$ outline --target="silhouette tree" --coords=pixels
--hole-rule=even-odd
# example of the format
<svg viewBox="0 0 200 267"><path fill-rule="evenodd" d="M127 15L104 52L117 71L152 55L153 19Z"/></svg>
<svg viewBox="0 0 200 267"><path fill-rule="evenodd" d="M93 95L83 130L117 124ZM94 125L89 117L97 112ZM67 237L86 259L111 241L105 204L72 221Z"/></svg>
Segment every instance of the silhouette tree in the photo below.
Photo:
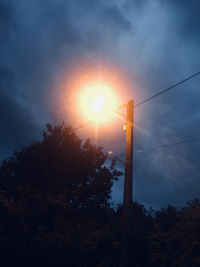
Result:
<svg viewBox="0 0 200 267"><path fill-rule="evenodd" d="M180 266L175 264L177 264L177 257L176 253L178 245L177 241L174 237L174 229L176 229L176 225L180 219L180 212L174 207L170 205L168 207L164 208L163 208L159 211L155 212L154 225L154 231L152 232L151 241L151 245L150 262L151 262L153 266Z"/></svg>
<svg viewBox="0 0 200 267"><path fill-rule="evenodd" d="M187 204L187 206L179 210L175 207L169 206L167 208L160 211L156 212L155 217L155 228L152 237L151 243L152 247L151 252L151 263L155 266L163 267L168 266L177 267L181 266L192 267L196 267L200 265L200 245L199 241L200 235L200 201L197 199Z"/></svg>
<svg viewBox="0 0 200 267"><path fill-rule="evenodd" d="M16 262L21 265L31 266L36 264L52 266L96 266L109 252L105 250L112 245L112 237L108 238L103 249L103 244L108 231L113 212L111 208L110 199L111 189L114 181L122 174L114 168L115 161L108 167L106 163L107 158L100 147L95 147L88 138L84 143L71 128L63 124L55 127L48 125L41 141L24 148L19 152L15 152L12 157L4 161L0 169L0 188L1 212L3 219L0 224L0 249L4 259L11 266Z"/></svg>
<svg viewBox="0 0 200 267"><path fill-rule="evenodd" d="M125 263L129 266L136 266L134 267L143 266L149 266L150 248L151 235L154 229L154 220L152 216L152 210L147 211L144 206L140 204L136 201L133 202L129 209L129 222L128 226L129 228L128 233L126 237L126 246L127 252L126 256L129 260ZM119 206L117 211L119 226L120 227L121 220L123 213L122 206ZM122 246L123 244L123 235L122 237ZM122 232L124 232L123 230L122 228Z"/></svg>
<svg viewBox="0 0 200 267"><path fill-rule="evenodd" d="M176 232L176 238L178 237L182 245L178 247L177 251L179 255L179 262L183 267L185 263L185 265L195 267L200 266L200 211L200 200L198 199L194 199L194 200L188 203L181 211L181 219L177 225Z"/></svg>
<svg viewBox="0 0 200 267"><path fill-rule="evenodd" d="M102 151L102 148L91 144L89 138L84 142L77 136L71 128L63 125L53 127L47 124L47 130L43 134L43 140L23 149L19 152L15 152L12 157L4 161L0 169L1 196L8 198L12 196L18 197L28 191L40 193L49 197L54 198L58 202L62 195L62 202L67 206L80 208L105 207L109 207L110 194L113 181L118 179L120 173L114 169L114 161L109 169L105 164L107 157Z"/></svg>
<svg viewBox="0 0 200 267"><path fill-rule="evenodd" d="M117 210L112 209L110 196L113 182L119 179L121 173L116 170L114 161L108 166L105 155L101 147L97 147L88 139L84 141L80 139L72 129L64 124L53 127L48 124L41 140L16 152L0 166L0 256L2 266L41 266L100 267L119 266L123 241L121 233L122 210L120 205ZM157 267L195 267L200 266L200 201L196 199L180 209L170 206L155 212L148 212L145 207L137 202L133 202L130 208L130 225L128 241L128 249L132 258L132 265L138 267L152 266Z"/></svg>

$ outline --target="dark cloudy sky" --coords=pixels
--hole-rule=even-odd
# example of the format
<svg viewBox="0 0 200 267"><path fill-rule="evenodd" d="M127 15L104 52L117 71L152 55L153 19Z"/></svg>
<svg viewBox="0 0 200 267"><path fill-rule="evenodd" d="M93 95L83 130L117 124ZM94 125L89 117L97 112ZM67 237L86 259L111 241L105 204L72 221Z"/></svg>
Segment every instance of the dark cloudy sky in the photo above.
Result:
<svg viewBox="0 0 200 267"><path fill-rule="evenodd" d="M56 82L69 72L73 62L74 66L86 62L92 66L104 61L122 70L133 82L133 90L129 89L130 98L133 94L136 103L200 70L200 18L199 14L200 4L199 0L67 0L0 0L0 160L8 157L13 151L40 138L42 130L47 122L55 123L63 120L62 111L52 97L61 95L61 89L55 87ZM167 204L182 205L187 201L200 196L200 142L190 143L163 149L154 150L150 148L162 145L199 137L200 123L200 77L196 77L173 90L135 109L135 122L138 127L135 131L134 176L134 198L146 205L156 208ZM113 199L116 204L122 200L123 180L114 186ZM112 144L112 150L123 156L123 141L118 135L120 145ZM139 149L144 149L144 153L136 153ZM70 118L66 118L67 122L71 123Z"/></svg>

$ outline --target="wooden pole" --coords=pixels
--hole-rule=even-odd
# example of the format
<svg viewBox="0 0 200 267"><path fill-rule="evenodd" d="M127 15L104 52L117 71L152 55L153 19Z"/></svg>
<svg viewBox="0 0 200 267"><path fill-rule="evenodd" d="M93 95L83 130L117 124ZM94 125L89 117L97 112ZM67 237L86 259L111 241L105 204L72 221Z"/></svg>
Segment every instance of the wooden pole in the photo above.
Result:
<svg viewBox="0 0 200 267"><path fill-rule="evenodd" d="M121 262L120 266L122 267L126 267L133 266L132 261L130 246L131 242L132 242L131 237L131 231L130 214L130 210L132 203L132 195L133 173L133 126L134 120L133 122L134 113L133 115L134 105L133 100L130 100L127 105L126 129L126 155L125 168L124 189L123 203L122 214L122 249Z"/></svg>
<svg viewBox="0 0 200 267"><path fill-rule="evenodd" d="M132 175L133 169L133 144L133 100L131 100L128 102L127 109L126 128L126 153L125 170L124 189L124 195L123 202L124 208L125 208L129 207L132 203L132 189L133 179Z"/></svg>

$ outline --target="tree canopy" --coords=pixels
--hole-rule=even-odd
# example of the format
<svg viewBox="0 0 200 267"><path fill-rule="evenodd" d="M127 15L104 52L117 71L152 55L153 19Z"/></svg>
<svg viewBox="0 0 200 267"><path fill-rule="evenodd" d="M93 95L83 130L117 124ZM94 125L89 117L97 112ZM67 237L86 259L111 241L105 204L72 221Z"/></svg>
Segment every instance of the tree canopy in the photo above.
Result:
<svg viewBox="0 0 200 267"><path fill-rule="evenodd" d="M114 160L109 167L106 161L107 157L103 152L102 147L97 147L88 139L84 141L79 138L71 127L62 124L54 127L48 124L41 141L37 142L14 153L9 159L5 160L0 168L0 190L1 210L3 218L1 226L2 233L0 243L5 255L9 254L19 256L22 252L27 256L26 263L28 258L36 260L33 254L41 255L40 260L49 264L49 256L54 263L65 256L62 264L67 263L71 266L80 266L80 260L85 258L88 253L90 254L91 266L95 266L92 260L91 253L95 248L88 249L93 239L99 240L102 235L101 230L109 220L112 212L110 199L113 182L120 177L121 173L116 170ZM78 259L73 255L79 255ZM85 250L86 243L88 248ZM81 266L90 266L82 264ZM3 248L7 248L5 252Z"/></svg>
<svg viewBox="0 0 200 267"><path fill-rule="evenodd" d="M60 199L65 206L77 207L81 208L107 207L110 205L109 201L113 182L119 178L120 174L114 167L114 162L108 168L106 162L107 157L103 152L101 147L97 147L91 143L89 139L83 142L72 129L63 124L54 127L48 124L42 140L22 149L20 152L15 152L13 156L4 161L0 169L1 197L20 197L21 194L30 193L40 194L58 201Z"/></svg>
<svg viewBox="0 0 200 267"><path fill-rule="evenodd" d="M120 266L121 254L123 245L122 222L122 207L113 210L111 203L111 192L113 183L118 180L121 174L115 167L115 161L108 165L106 156L103 152L103 148L93 145L89 139L82 141L71 127L62 124L57 126L47 125L41 140L16 152L0 166L0 254L2 266L40 266L101 267ZM129 266L144 267L150 266L157 267L198 267L200 263L200 201L197 199L180 208L169 206L158 211L148 210L137 202L133 202L129 210L130 227L129 231L128 246L132 261Z"/></svg>

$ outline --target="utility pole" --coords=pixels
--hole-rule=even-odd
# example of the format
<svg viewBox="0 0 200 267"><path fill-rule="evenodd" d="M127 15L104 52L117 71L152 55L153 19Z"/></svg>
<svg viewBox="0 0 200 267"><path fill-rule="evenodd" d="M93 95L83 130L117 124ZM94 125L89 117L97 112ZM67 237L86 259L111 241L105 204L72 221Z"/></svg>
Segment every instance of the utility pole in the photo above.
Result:
<svg viewBox="0 0 200 267"><path fill-rule="evenodd" d="M133 167L132 168L133 162L133 116L133 100L130 100L127 105L127 109L126 126L126 151L125 170L124 189L123 203L124 207L124 208L128 208L132 203L132 187L133 179L132 175Z"/></svg>
<svg viewBox="0 0 200 267"><path fill-rule="evenodd" d="M131 230L130 215L130 210L132 203L132 195L133 173L133 127L134 123L133 118L134 105L133 100L130 100L126 106L126 112L127 110L126 119L126 153L125 168L124 189L123 203L122 212L122 249L121 262L120 266L123 267L127 267L132 266L131 261L132 260L130 248L131 241L131 233L130 228Z"/></svg>

